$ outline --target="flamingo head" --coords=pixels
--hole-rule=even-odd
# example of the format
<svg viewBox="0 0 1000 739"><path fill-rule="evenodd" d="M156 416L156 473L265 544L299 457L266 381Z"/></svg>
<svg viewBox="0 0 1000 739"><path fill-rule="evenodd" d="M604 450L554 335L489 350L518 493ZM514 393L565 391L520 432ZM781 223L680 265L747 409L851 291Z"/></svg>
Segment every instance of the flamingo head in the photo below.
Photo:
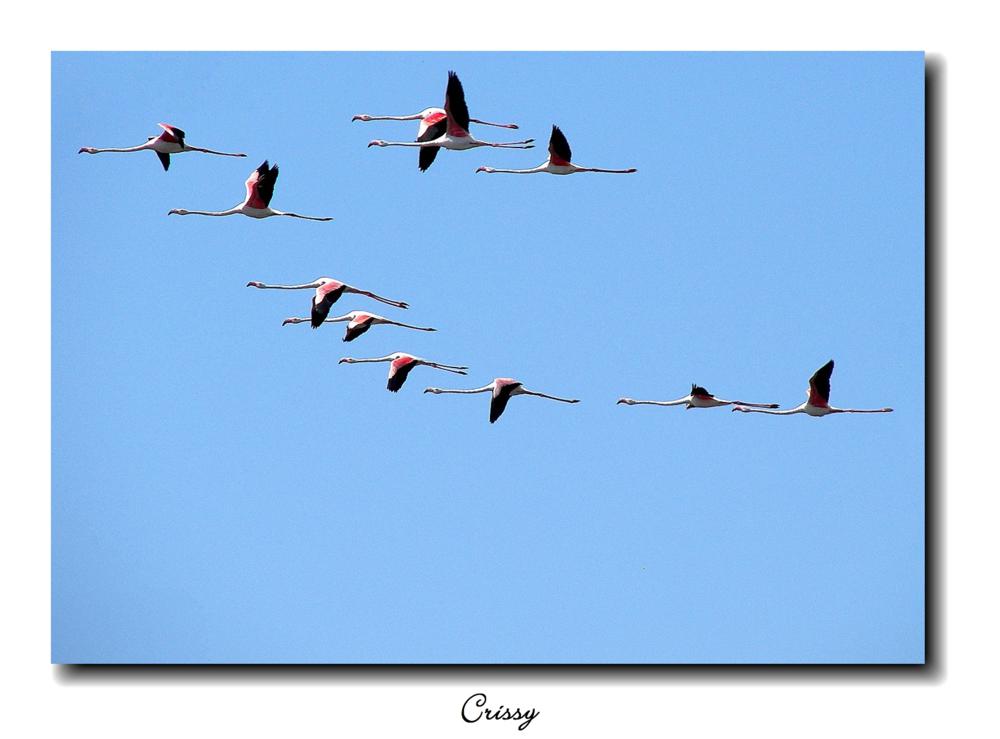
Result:
<svg viewBox="0 0 1000 739"><path fill-rule="evenodd" d="M374 140L368 143L368 147L376 146L383 147L388 146L387 142L383 140Z"/></svg>
<svg viewBox="0 0 1000 739"><path fill-rule="evenodd" d="M426 393L439 394L443 391L439 388L433 387L428 387L422 392Z"/></svg>
<svg viewBox="0 0 1000 739"><path fill-rule="evenodd" d="M352 117L352 122L357 121L369 122L372 119L370 115L364 114L360 114Z"/></svg>
<svg viewBox="0 0 1000 739"><path fill-rule="evenodd" d="M346 363L348 364L355 363L357 360L353 358L347 357L343 358L341 358L338 363L338 364L342 364Z"/></svg>
<svg viewBox="0 0 1000 739"><path fill-rule="evenodd" d="M634 405L637 402L633 399L624 397L618 400L616 404Z"/></svg>
<svg viewBox="0 0 1000 739"><path fill-rule="evenodd" d="M168 212L168 215L176 214L177 215L185 215L189 214L189 211L182 209L173 209Z"/></svg>
<svg viewBox="0 0 1000 739"><path fill-rule="evenodd" d="M78 153L85 153L92 154L96 153L96 149L92 147L83 147L79 149Z"/></svg>
<svg viewBox="0 0 1000 739"><path fill-rule="evenodd" d="M282 326L290 324L297 324L305 321L310 319L299 318L295 317L290 317L292 318L287 318L283 320ZM250 286L250 284L247 285Z"/></svg>
<svg viewBox="0 0 1000 739"><path fill-rule="evenodd" d="M246 286L249 287L261 288L263 285L263 283L258 281L249 281Z"/></svg>
<svg viewBox="0 0 1000 739"><path fill-rule="evenodd" d="M482 166L478 168L477 167L476 173L482 172L487 173L491 173L495 172L495 169L491 167L486 166Z"/></svg>

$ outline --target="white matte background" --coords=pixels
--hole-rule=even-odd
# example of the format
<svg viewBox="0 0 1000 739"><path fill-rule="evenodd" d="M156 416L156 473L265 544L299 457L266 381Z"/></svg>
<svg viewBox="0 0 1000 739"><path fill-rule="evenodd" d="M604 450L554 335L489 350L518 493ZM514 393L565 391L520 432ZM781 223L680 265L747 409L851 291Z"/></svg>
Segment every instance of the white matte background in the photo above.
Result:
<svg viewBox="0 0 1000 739"><path fill-rule="evenodd" d="M993 464L997 441L991 397L997 354L997 319L998 105L996 19L980 3L854 2L807 6L800 2L606 3L589 10L581 3L513 2L485 4L364 3L349 7L303 2L222 4L91 2L50 9L20 4L5 14L3 58L3 226L0 286L3 325L0 553L3 564L2 634L3 647L1 731L8 736L138 737L295 736L500 736L517 734L514 722L464 724L459 717L460 704L473 692L487 692L491 704L534 706L542 712L524 734L551 736L839 737L883 735L921 737L996 727L994 670L998 654L996 594L998 495ZM50 49L225 49L778 49L927 50L942 67L941 257L938 263L942 407L936 431L944 454L937 471L944 476L936 509L940 520L941 663L936 670L604 671L395 671L353 670L121 672L82 675L49 665L49 53ZM193 80L173 80L165 68L163 84L198 84Z"/></svg>

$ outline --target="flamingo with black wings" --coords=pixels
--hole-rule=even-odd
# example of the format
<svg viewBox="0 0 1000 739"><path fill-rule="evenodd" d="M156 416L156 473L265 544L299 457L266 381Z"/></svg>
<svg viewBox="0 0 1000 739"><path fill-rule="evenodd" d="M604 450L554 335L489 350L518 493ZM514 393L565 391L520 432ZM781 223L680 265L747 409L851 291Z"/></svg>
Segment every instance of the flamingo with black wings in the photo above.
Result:
<svg viewBox="0 0 1000 739"><path fill-rule="evenodd" d="M524 174L545 173L560 175L589 172L596 173L631 174L637 172L636 168L620 169L610 169L582 167L571 163L572 153L569 143L562 131L557 125L553 125L549 143L549 158L543 163L534 168L526 169L502 169L485 166L479 167L475 172Z"/></svg>
<svg viewBox="0 0 1000 739"><path fill-rule="evenodd" d="M579 403L579 399L569 399L529 390L523 386L523 382L510 378L495 378L492 382L482 387L474 389L445 389L434 387L425 388L424 393L439 394L473 394L491 392L490 414L489 419L491 424L496 422L504 412L510 399L516 395L525 395L539 397L571 404Z"/></svg>
<svg viewBox="0 0 1000 739"><path fill-rule="evenodd" d="M798 406L787 410L759 410L738 405L731 410L746 413L765 413L775 415L789 415L802 413L815 417L822 417L833 414L844 413L885 413L892 412L893 408L869 409L842 409L833 407L829 405L830 389L830 381L834 367L834 360L832 359L816 371L809 380L809 386L807 390L807 401Z"/></svg>
<svg viewBox="0 0 1000 739"><path fill-rule="evenodd" d="M312 308L310 321L313 329L318 328L326 321L332 306L345 294L355 294L362 295L383 303L403 309L410 307L407 303L379 296L372 292L360 289L329 277L320 277L312 282L298 285L276 285L268 284L258 281L249 281L246 286L261 289L300 290L301 289L316 289L311 304ZM298 319L287 321L297 323Z"/></svg>
<svg viewBox="0 0 1000 739"><path fill-rule="evenodd" d="M469 133L470 118L462 84L455 72L449 70L443 117L439 114L428 117L422 121L420 133L416 142L390 142L382 140L372 140L367 146L386 147L390 146L417 147L421 149L419 167L423 171L429 168L440 148L459 151L478 147L509 148L526 149L534 147L533 139L511 142L496 143L480 141Z"/></svg>
<svg viewBox="0 0 1000 739"><path fill-rule="evenodd" d="M354 310L340 316L325 319L320 323L348 322L343 340L345 342L352 341L377 325L389 325L427 332L433 332L438 329L430 327L422 327L404 323L386 318L382 316L367 312ZM284 320L282 325L297 324L301 323L312 322L313 318L297 317L291 317Z"/></svg>
<svg viewBox="0 0 1000 739"><path fill-rule="evenodd" d="M364 122L387 120L401 121L420 120L416 142L431 141L443 135L447 130L447 113L444 108L434 107L429 107L415 114L403 116L382 116L363 114L355 115L351 120ZM440 148L439 146L422 147L419 153L419 167L421 171L426 171L434 160ZM470 118L470 123L512 129L519 129L518 125L513 123L496 123Z"/></svg>
<svg viewBox="0 0 1000 739"><path fill-rule="evenodd" d="M194 151L215 155L233 157L246 157L245 153L229 153L191 146L185 142L186 133L179 128L165 123L157 123L164 131L156 137L148 137L146 143L134 147L122 148L106 148L84 147L80 148L78 153L84 153L93 154L111 152L125 153L149 150L155 152L164 170L168 170L170 165L170 155Z"/></svg>
<svg viewBox="0 0 1000 739"><path fill-rule="evenodd" d="M390 363L387 382L387 389L392 392L398 392L404 383L410 372L416 367L422 365L441 370L463 375L467 374L468 367L442 364L434 362L401 352L396 352L383 357L373 358L355 358L347 357L340 359L338 363L352 364L357 363L373 363L386 362Z"/></svg>
<svg viewBox="0 0 1000 739"><path fill-rule="evenodd" d="M332 221L332 217L317 217L302 215L296 213L279 211L270 207L270 202L273 196L275 184L278 176L278 164L270 165L266 159L248 178L245 183L246 189L246 196L243 202L227 210L214 212L179 209L171 209L168 214L184 215L225 216L240 214L257 219L261 219L274 216L285 216L316 221Z"/></svg>
<svg viewBox="0 0 1000 739"><path fill-rule="evenodd" d="M778 404L749 403L744 401L734 400L724 400L713 395L705 388L692 383L690 394L678 399L667 401L636 400L625 397L619 399L616 404L634 405L678 406L685 405L687 409L696 408L709 408L730 405L737 405L760 408L779 408Z"/></svg>

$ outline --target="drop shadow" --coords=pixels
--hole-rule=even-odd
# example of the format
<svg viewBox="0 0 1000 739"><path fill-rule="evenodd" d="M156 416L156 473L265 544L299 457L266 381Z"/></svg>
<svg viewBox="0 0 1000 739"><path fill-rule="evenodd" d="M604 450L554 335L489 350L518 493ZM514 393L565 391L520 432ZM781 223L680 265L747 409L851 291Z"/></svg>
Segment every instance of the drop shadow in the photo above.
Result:
<svg viewBox="0 0 1000 739"><path fill-rule="evenodd" d="M945 676L945 612L943 600L945 569L944 512L945 470L942 442L946 434L944 364L941 349L944 345L945 321L945 276L944 251L946 182L944 178L946 65L942 54L928 54L925 58L925 560L925 662L921 664L721 664L699 665L675 664L653 665L401 665L241 664L53 665L54 680L59 685L192 684L249 684L408 685L417 680L426 684L449 684L470 679L487 680L492 684L533 683L554 684L614 681L618 684L705 683L837 684L941 683Z"/></svg>

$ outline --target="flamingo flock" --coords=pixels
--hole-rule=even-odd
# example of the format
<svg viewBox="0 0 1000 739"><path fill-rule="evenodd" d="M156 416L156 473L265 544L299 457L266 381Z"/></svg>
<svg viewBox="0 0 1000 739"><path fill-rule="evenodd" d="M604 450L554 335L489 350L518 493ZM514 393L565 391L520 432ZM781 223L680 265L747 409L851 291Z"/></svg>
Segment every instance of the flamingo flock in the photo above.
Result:
<svg viewBox="0 0 1000 739"><path fill-rule="evenodd" d="M534 139L491 143L477 139L470 132L470 124L518 130L518 124L490 122L470 117L463 86L456 72L449 71L443 108L429 107L411 115L394 116L358 114L351 121L420 121L415 141L370 140L368 147L409 147L418 149L418 170L428 171L440 150L460 151L486 147L494 149L534 149ZM340 316L329 317L333 305L345 295L358 295L400 309L409 309L408 303L387 298L326 276L307 283L287 285L251 281L245 286L265 290L313 290L310 316L284 318L282 326L309 322L314 330L328 323L347 323L343 342L353 342L377 325L395 326L413 331L436 332L435 328L404 323L366 311L352 310ZM721 399L694 383L686 396L672 400L637 400L626 397L618 398L617 405L681 406L700 409L730 406L734 412L780 415L804 414L817 418L840 413L888 413L893 409L841 409L829 405L830 381L834 365L832 358L812 375L804 404L781 411L778 404ZM172 209L167 215L197 215L219 217L242 215L256 219L283 216L313 221L332 221L331 217L309 216L270 208L279 168L265 159L245 181L246 194L242 202L224 211ZM569 142L560 127L552 124L546 161L533 168L514 170L481 165L475 173L538 174L566 175L581 173L636 174L637 168L613 169L581 166L573 163ZM489 423L493 424L503 415L512 396L531 396L574 405L581 401L527 389L520 380L499 376L481 387L469 389L425 388L425 395L490 393ZM80 147L80 153L154 151L165 171L169 170L171 154L195 152L228 157L247 157L245 153L231 153L187 145L185 131L171 124L159 123L162 133L137 146L125 148ZM470 367L431 361L406 352L394 352L381 357L340 359L338 364L389 363L386 390L398 393L412 370L420 366L466 376Z"/></svg>

